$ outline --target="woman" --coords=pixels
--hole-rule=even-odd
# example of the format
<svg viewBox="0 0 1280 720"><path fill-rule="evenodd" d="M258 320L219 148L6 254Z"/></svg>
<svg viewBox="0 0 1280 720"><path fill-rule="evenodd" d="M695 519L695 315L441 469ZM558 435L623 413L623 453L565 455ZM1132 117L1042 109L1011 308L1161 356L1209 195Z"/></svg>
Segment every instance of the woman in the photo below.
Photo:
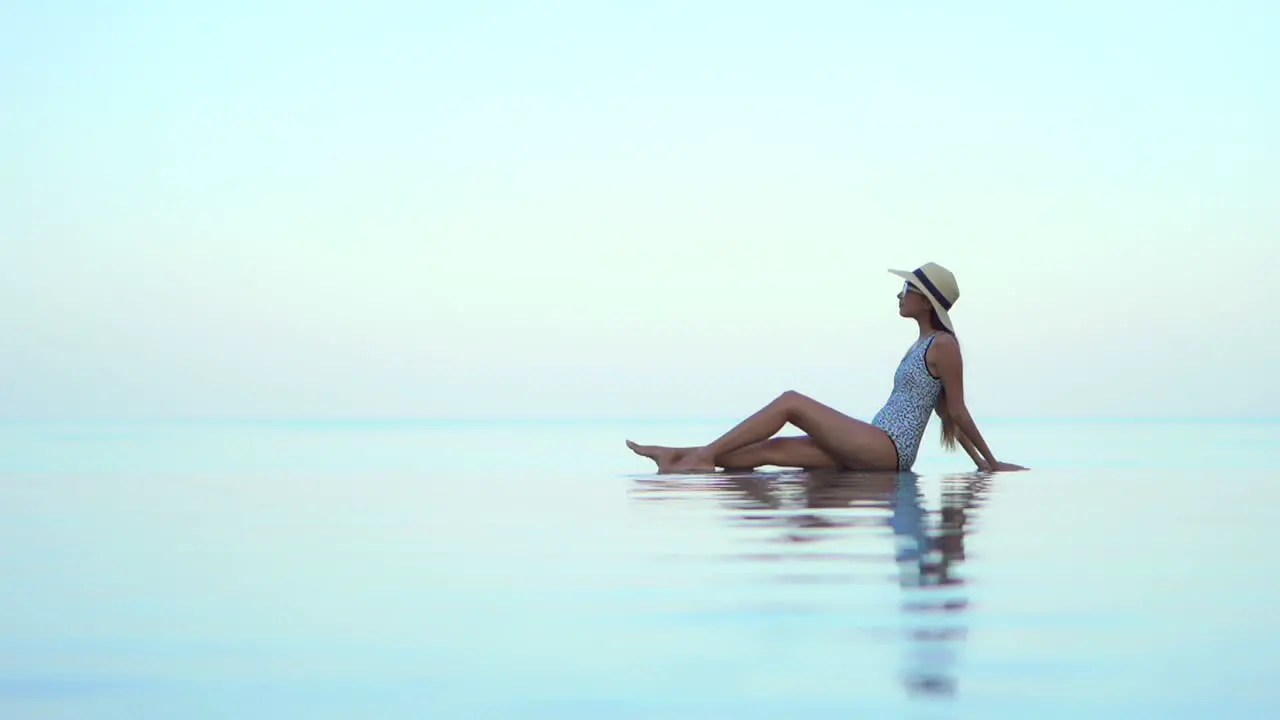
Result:
<svg viewBox="0 0 1280 720"><path fill-rule="evenodd" d="M936 412L942 422L942 444L951 450L959 443L982 471L1026 470L1020 465L999 461L987 445L964 403L962 358L949 313L960 294L953 274L938 264L928 262L912 272L889 270L906 281L898 297L900 315L917 321L920 337L907 351L895 373L893 390L886 404L869 423L845 415L795 391L786 392L707 446L686 448L640 445L627 440L632 451L656 461L660 472L711 472L718 467L737 470L769 465L807 469L830 468L861 470L907 471L912 468L931 412ZM788 422L807 433L802 437L772 438Z"/></svg>

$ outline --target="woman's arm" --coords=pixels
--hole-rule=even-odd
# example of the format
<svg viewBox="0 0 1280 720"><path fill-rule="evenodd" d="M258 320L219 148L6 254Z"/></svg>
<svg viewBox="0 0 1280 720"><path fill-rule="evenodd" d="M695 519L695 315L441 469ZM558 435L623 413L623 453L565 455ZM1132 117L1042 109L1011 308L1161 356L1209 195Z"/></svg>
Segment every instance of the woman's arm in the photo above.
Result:
<svg viewBox="0 0 1280 720"><path fill-rule="evenodd" d="M979 431L966 406L963 385L963 365L959 347L951 335L939 335L931 345L935 354L934 361L946 395L947 409L958 430L957 438L977 464L982 467L981 459L990 471L1027 469L1017 465L998 461Z"/></svg>
<svg viewBox="0 0 1280 720"><path fill-rule="evenodd" d="M965 434L957 429L956 438L969 456L980 470L989 471L990 467L986 460Z"/></svg>
<svg viewBox="0 0 1280 720"><path fill-rule="evenodd" d="M955 438L975 464L981 470L989 470L987 462L966 435L957 428L955 429ZM948 411L944 395L936 406L935 411L939 418L945 423L950 422Z"/></svg>

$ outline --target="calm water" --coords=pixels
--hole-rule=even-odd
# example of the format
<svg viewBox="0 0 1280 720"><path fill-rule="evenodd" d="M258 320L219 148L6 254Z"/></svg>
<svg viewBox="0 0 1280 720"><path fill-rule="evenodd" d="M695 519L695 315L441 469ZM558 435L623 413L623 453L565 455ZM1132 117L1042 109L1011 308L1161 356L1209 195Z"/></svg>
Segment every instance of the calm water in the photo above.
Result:
<svg viewBox="0 0 1280 720"><path fill-rule="evenodd" d="M1280 423L1001 423L983 424L1000 455L1034 467L1031 473L975 477L964 455L941 456L932 427L915 476L772 474L660 478L621 445L624 438L681 444L710 439L722 424L475 423L6 424L0 435L0 718L773 718L1280 717L1280 629L1274 615L1276 552L1280 547Z"/></svg>

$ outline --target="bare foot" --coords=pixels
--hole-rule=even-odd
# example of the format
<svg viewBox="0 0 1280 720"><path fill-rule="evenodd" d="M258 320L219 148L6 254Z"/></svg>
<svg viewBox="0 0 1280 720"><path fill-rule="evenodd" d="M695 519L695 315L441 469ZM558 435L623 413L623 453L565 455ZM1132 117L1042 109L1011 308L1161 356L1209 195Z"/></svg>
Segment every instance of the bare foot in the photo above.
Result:
<svg viewBox="0 0 1280 720"><path fill-rule="evenodd" d="M643 445L627 440L626 444L635 453L652 460L657 464L659 473L669 472L670 467L681 453L679 449L669 447L653 445Z"/></svg>
<svg viewBox="0 0 1280 720"><path fill-rule="evenodd" d="M669 466L668 472L675 473L698 473L715 472L717 468L713 457L703 448L697 448L685 454Z"/></svg>

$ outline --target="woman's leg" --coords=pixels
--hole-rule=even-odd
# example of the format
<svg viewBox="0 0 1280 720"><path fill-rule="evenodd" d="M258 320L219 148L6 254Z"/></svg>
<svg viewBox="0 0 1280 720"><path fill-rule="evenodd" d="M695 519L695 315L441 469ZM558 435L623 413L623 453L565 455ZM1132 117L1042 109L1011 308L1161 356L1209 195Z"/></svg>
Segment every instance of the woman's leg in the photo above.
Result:
<svg viewBox="0 0 1280 720"><path fill-rule="evenodd" d="M642 445L627 439L626 444L635 453L652 460L657 464L659 473L665 473L669 471L671 466L688 452L698 449L697 447L674 447L654 445Z"/></svg>
<svg viewBox="0 0 1280 720"><path fill-rule="evenodd" d="M863 470L896 470L898 463L897 452L894 443L882 429L843 414L798 392L788 391L708 445L687 453L671 466L671 472L691 472L714 471L719 458L768 439L789 423L803 431L828 455L844 468Z"/></svg>
<svg viewBox="0 0 1280 720"><path fill-rule="evenodd" d="M839 464L814 441L806 436L773 438L747 446L715 458L715 466L733 470L752 470L764 465L810 470L839 468ZM627 441L627 445L635 452L656 462L660 473L668 472L689 453L699 451L701 447L674 447L642 445Z"/></svg>
<svg viewBox="0 0 1280 720"><path fill-rule="evenodd" d="M738 449L717 457L715 461L716 465L727 470L753 470L764 465L807 470L834 469L839 467L839 463L821 448L811 437L776 437Z"/></svg>

